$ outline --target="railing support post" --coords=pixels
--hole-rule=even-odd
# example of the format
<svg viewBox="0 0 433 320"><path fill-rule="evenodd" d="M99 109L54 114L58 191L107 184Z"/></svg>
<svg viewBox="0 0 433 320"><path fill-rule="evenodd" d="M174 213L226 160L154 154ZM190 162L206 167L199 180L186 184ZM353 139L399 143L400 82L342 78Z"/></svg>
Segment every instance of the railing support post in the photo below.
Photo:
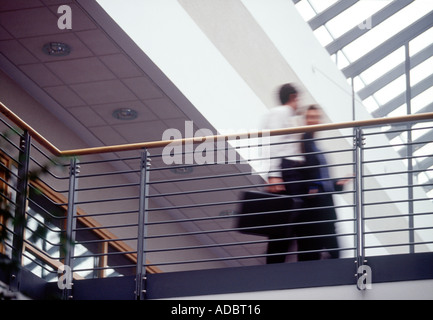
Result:
<svg viewBox="0 0 433 320"><path fill-rule="evenodd" d="M65 274L59 279L62 279L62 283L59 282L60 289L63 289L63 294L62 298L65 300L72 299L73 271L73 262L76 222L76 207L77 189L79 170L78 160L74 157L72 158L70 163L69 180L68 206L66 223L64 244L65 254L64 270L59 270L59 273Z"/></svg>
<svg viewBox="0 0 433 320"><path fill-rule="evenodd" d="M135 296L137 300L144 300L146 297L146 260L145 247L146 243L145 239L147 232L148 197L149 189L148 191L149 174L150 160L148 151L145 148L142 152L140 166L140 189L138 221L137 248L136 280Z"/></svg>
<svg viewBox="0 0 433 320"><path fill-rule="evenodd" d="M12 291L19 291L21 276L20 268L22 264L23 247L24 239L24 232L26 224L27 191L28 187L29 166L30 158L31 137L26 130L20 140L20 149L18 159L18 176L17 187L16 206L14 220L14 231L13 240L12 259L14 266L11 276L10 283L10 287Z"/></svg>
<svg viewBox="0 0 433 320"><path fill-rule="evenodd" d="M357 288L360 290L364 290L369 287L370 283L368 282L371 278L371 269L366 265L365 252L364 204L363 192L364 188L363 181L363 147L365 143L365 137L363 137L363 132L361 128L355 128L355 139L354 143L355 151L355 205L356 231L356 258L355 262L356 266L356 270Z"/></svg>

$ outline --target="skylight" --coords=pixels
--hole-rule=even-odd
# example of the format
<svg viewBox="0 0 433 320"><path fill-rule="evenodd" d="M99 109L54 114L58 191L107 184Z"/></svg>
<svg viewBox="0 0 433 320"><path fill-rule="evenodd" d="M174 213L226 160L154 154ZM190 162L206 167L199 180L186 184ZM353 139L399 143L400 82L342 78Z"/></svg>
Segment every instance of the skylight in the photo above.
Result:
<svg viewBox="0 0 433 320"><path fill-rule="evenodd" d="M354 88L368 111L375 117L388 117L433 111L432 97L433 93L433 1L426 0L294 0L295 6L301 15L310 25L317 39L328 51L338 67L350 81L353 77ZM432 144L427 143L418 149L428 154L432 154ZM391 144L404 138L404 133L399 136L390 136ZM426 173L421 173L426 182L433 182L433 176ZM421 169L428 170L429 162L419 162ZM433 129L425 129L427 137L433 136Z"/></svg>

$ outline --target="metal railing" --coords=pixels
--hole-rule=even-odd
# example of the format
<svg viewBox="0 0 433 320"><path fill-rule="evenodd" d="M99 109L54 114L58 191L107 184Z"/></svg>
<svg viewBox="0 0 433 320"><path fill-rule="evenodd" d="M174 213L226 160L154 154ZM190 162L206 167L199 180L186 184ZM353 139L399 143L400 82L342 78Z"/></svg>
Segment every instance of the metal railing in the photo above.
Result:
<svg viewBox="0 0 433 320"><path fill-rule="evenodd" d="M1 228L6 228L14 236L1 248L6 255L50 281L58 281L66 299L70 294L70 282L84 278L136 275L136 294L138 298L145 298L147 273L231 267L265 264L270 257L284 255L289 263L312 254L318 259L333 257L353 257L361 268L372 255L433 251L431 166L425 167L432 155L431 142L424 140L422 132L433 126L433 113L394 118L370 120L228 135L60 151L0 103L0 109L8 120L2 118L2 198L15 219L27 217L25 228L1 221ZM242 151L263 148L256 139L314 131L320 135L312 140L321 145L329 163L320 166L329 170L333 179L349 179L344 189L321 193L333 197L334 203L312 208L307 206L286 211L300 216L335 209L336 217L318 221L297 219L283 224L297 232L275 238L253 235L245 228L238 228L239 208L248 201L242 198L246 191L264 191L268 185L265 178L267 171L256 167L257 161L270 160L265 156L256 158ZM317 247L318 240L310 249L302 250L296 245L318 239L325 242L331 238L339 244L332 247ZM283 241L291 242L284 252L269 252L268 245ZM307 200L318 195L307 193L287 197ZM325 225L336 231L313 234ZM310 178L309 183L318 184L329 178ZM27 173L40 170L35 180ZM235 143L253 141L242 146ZM250 215L271 214L267 211ZM3 134L12 130L14 135ZM15 129L8 121L19 127Z"/></svg>

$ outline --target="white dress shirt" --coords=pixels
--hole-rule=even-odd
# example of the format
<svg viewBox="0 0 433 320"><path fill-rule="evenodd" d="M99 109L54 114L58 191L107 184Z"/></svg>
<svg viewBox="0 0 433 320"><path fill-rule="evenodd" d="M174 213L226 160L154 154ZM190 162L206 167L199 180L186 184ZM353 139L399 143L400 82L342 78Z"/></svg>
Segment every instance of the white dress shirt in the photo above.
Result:
<svg viewBox="0 0 433 320"><path fill-rule="evenodd" d="M273 159L270 162L270 172L268 173L268 177L281 177L281 164L282 158L284 158L295 161L304 161L304 157L302 153L301 145L302 133L294 134L272 136L271 139L270 155ZM295 111L292 107L285 105L273 107L265 118L263 125L263 129L282 129L302 126L301 117L296 115Z"/></svg>

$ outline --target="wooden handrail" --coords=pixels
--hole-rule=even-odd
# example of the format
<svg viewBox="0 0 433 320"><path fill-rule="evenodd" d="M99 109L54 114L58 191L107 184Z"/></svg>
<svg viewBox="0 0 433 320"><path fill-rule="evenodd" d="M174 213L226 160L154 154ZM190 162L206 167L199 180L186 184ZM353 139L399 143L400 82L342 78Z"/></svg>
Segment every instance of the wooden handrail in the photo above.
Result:
<svg viewBox="0 0 433 320"><path fill-rule="evenodd" d="M31 137L37 141L55 156L61 156L62 151L61 151L52 144L40 134L24 121L8 108L0 101L0 112L4 114L11 121L20 128L28 132L31 136Z"/></svg>
<svg viewBox="0 0 433 320"><path fill-rule="evenodd" d="M284 128L272 130L264 130L223 135L218 135L179 139L173 140L167 140L137 143L107 146L76 149L61 151L20 118L3 104L0 101L0 112L23 130L27 130L34 140L38 142L56 156L74 156L96 154L136 150L147 148L148 149L164 147L170 144L178 144L176 145L201 143L205 141L224 141L236 139L255 138L265 135L270 135L272 136L307 132L331 130L360 127L385 125L403 122L413 122L425 120L433 120L433 112L410 115L395 117L371 119L337 123L303 126L292 128Z"/></svg>

